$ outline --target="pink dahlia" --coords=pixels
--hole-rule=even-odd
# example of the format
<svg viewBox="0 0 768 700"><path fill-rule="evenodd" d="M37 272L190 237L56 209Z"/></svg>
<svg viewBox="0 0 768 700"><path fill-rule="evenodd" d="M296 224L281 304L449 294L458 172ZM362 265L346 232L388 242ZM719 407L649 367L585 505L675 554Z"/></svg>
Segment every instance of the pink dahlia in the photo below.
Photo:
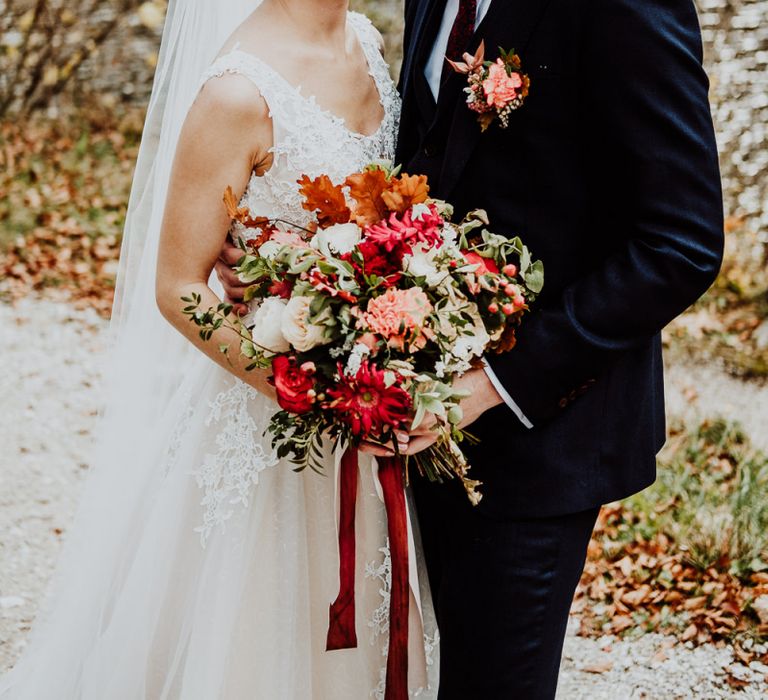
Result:
<svg viewBox="0 0 768 700"><path fill-rule="evenodd" d="M508 74L505 63L499 58L490 66L488 76L482 83L488 106L493 106L498 109L502 109L519 96L520 90L523 86L523 82L519 73L515 72Z"/></svg>
<svg viewBox="0 0 768 700"><path fill-rule="evenodd" d="M362 322L374 333L386 339L390 347L403 351L407 342L413 350L423 347L427 340L422 333L427 317L432 312L432 305L423 290L417 287L405 289L388 288L385 293L369 301L366 312L362 314Z"/></svg>

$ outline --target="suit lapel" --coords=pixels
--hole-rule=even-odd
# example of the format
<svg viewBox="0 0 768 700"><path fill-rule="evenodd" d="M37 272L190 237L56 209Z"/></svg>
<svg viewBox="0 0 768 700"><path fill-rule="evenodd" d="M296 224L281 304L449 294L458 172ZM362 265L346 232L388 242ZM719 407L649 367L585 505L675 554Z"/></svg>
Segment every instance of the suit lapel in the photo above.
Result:
<svg viewBox="0 0 768 700"><path fill-rule="evenodd" d="M409 44L406 48L406 53L403 65L402 96L406 96L413 85L417 71L423 71L424 66L418 64L416 59L419 55L430 15L437 5L444 6L446 0L417 0L413 27Z"/></svg>
<svg viewBox="0 0 768 700"><path fill-rule="evenodd" d="M481 130L475 115L464 103L465 76L455 73L443 85L440 92L434 128L446 121L450 122L447 133L446 151L440 178L440 196L447 198L453 191L481 136ZM524 71L526 67L525 48L551 0L493 0L486 16L476 32L470 47L470 52L474 53L483 39L485 43L487 60L495 60L498 56L498 46L507 50L514 49L521 57Z"/></svg>

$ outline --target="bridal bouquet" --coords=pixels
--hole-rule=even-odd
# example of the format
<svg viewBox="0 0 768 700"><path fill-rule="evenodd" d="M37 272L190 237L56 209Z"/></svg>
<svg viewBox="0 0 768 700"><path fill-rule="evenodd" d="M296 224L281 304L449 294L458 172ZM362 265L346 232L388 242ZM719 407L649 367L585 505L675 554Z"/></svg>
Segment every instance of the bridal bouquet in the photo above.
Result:
<svg viewBox="0 0 768 700"><path fill-rule="evenodd" d="M321 442L326 438L354 447L364 440L398 448L394 432L418 426L428 413L435 414L438 439L435 445L412 459L419 471L432 480L460 477L473 503L479 502L478 484L467 476L468 465L458 444L467 437L460 428L462 393L453 388L453 379L480 363L483 354L509 351L514 347L516 328L543 285L543 268L518 238L510 239L491 233L485 211L473 211L460 222L451 223L452 206L430 198L427 178L375 163L335 184L326 176L298 181L304 209L312 213L310 225L253 217L247 209L239 207L231 190L224 197L244 254L236 271L248 286L245 299L253 310L240 321L232 321L230 304L201 311L199 298L186 298L186 312L207 338L223 324L232 324L242 336L240 352L252 361L250 368L270 368L280 408L268 425L278 456L291 459L299 468L322 468Z"/></svg>
<svg viewBox="0 0 768 700"><path fill-rule="evenodd" d="M252 310L244 319L233 320L230 303L203 311L200 296L186 297L186 312L207 340L223 325L236 330L242 339L239 352L249 360L248 369L269 369L280 408L268 425L278 456L290 459L298 468L324 469L323 441L328 438L345 447L339 469L339 595L329 608L328 651L357 647L355 624L355 517L358 471L357 448L363 440L393 447L396 457L378 459L378 477L386 510L391 562L390 633L386 675L386 700L405 700L408 696L408 623L409 593L408 532L404 482L409 460L429 479L460 478L473 504L480 502L479 483L467 477L469 467L459 445L468 436L461 430L463 393L454 388L454 379L481 362L484 354L512 350L518 325L543 285L543 267L517 238L510 239L491 233L485 212L477 210L453 224L450 204L430 198L426 176L406 175L383 164L373 164L335 184L325 175L298 181L306 222L254 217L247 208L239 206L230 188L223 197L233 222L232 233L244 250L236 272L247 285L245 300ZM430 413L436 417L437 442L414 457L400 459L395 431L416 428Z"/></svg>

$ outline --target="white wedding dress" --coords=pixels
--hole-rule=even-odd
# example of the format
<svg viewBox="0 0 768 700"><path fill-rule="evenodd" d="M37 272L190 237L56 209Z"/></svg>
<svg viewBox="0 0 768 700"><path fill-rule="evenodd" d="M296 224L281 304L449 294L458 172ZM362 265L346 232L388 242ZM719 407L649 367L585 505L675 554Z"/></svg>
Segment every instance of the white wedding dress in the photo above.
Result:
<svg viewBox="0 0 768 700"><path fill-rule="evenodd" d="M357 516L357 649L325 652L329 607L338 592L336 469L339 455L327 454L327 474L295 473L289 463L277 461L263 432L275 405L197 352L183 360L183 377L166 408L140 440L130 443L115 431L111 448L144 475L137 484L125 477L125 497L93 505L83 517L79 547L83 568L60 573L49 612L36 627L31 646L14 671L0 681L0 699L9 700L358 700L383 697L388 633L389 565L385 508L378 494L374 461L361 455ZM274 128L274 165L266 175L253 177L242 200L255 214L306 223L295 183L300 176L327 174L336 181L374 160L393 158L400 101L378 48L376 32L365 17L350 12L349 21L359 37L386 115L374 135L353 134L341 119L325 111L258 58L236 48L211 64L200 85L233 72L253 81L270 107ZM414 697L435 698L437 683L437 635L424 571L412 566L410 685ZM165 357L169 372L178 371L181 358ZM156 463L146 464L149 454L163 455ZM146 446L164 444L159 452Z"/></svg>

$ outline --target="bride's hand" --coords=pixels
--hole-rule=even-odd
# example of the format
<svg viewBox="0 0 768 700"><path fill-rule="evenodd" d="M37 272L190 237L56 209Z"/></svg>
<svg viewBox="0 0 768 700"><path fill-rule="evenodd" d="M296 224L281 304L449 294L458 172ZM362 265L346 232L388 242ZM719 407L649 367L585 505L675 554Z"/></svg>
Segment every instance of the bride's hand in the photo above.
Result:
<svg viewBox="0 0 768 700"><path fill-rule="evenodd" d="M370 441L365 441L359 446L359 451L368 454L379 457L395 457L395 452L393 448L384 446ZM409 434L405 431L394 431L398 442L398 449L401 454L405 454L409 446Z"/></svg>

